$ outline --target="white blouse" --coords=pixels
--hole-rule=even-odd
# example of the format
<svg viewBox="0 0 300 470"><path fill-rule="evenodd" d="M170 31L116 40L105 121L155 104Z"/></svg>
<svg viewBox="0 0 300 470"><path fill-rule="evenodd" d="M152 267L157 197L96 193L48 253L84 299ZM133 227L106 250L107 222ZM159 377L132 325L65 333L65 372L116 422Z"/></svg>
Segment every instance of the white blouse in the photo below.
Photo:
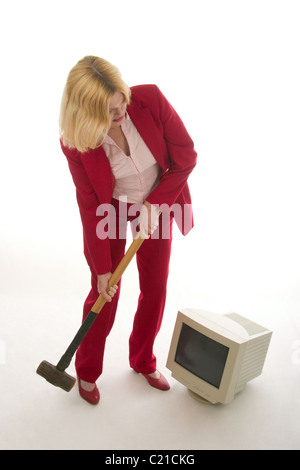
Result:
<svg viewBox="0 0 300 470"><path fill-rule="evenodd" d="M121 126L123 132L127 140L131 154L128 156L121 150L110 136L107 136L103 144L103 148L109 160L111 168L115 178L116 182L113 194L113 198L118 199L122 199L127 198L127 202L132 203L143 203L152 190L158 185L160 176L162 171L149 149L146 145L127 113L124 121Z"/></svg>

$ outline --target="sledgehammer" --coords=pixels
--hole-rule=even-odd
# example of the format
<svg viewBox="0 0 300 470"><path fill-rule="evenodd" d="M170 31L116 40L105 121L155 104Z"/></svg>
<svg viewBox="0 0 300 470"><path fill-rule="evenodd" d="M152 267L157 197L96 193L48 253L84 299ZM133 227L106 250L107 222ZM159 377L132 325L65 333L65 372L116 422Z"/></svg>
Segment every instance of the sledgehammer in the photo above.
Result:
<svg viewBox="0 0 300 470"><path fill-rule="evenodd" d="M36 372L50 383L55 386L59 387L68 392L72 389L76 381L77 380L65 372L66 368L69 366L73 356L106 302L103 296L100 294L97 300L66 351L59 361L56 366L53 365L46 361L42 361ZM122 275L130 262L140 247L144 240L138 234L129 247L110 279L108 285L108 290L112 286L118 283Z"/></svg>

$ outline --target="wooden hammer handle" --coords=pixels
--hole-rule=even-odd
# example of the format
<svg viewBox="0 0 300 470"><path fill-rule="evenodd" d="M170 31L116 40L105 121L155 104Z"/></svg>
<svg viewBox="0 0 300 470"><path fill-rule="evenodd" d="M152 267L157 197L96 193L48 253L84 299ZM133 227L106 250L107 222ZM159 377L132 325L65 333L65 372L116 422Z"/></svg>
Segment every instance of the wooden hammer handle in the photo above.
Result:
<svg viewBox="0 0 300 470"><path fill-rule="evenodd" d="M94 321L106 302L101 293L86 318L66 351L58 363L56 367L59 371L64 371L69 365L77 349L87 333L92 326ZM130 262L142 244L144 239L137 235L131 244L117 267L111 277L108 283L108 290L112 286L118 283L122 275Z"/></svg>
<svg viewBox="0 0 300 470"><path fill-rule="evenodd" d="M108 285L108 289L118 283L127 267L134 256L142 244L144 240L138 234L129 247L124 256L117 267L109 280ZM92 308L92 311L97 314L101 311L106 302L105 298L104 298L101 293Z"/></svg>

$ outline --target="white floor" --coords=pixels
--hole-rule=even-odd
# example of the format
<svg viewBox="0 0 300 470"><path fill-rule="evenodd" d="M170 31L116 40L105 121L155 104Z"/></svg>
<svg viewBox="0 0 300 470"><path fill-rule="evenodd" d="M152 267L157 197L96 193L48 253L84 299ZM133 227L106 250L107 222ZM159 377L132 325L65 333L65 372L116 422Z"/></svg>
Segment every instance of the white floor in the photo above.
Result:
<svg viewBox="0 0 300 470"><path fill-rule="evenodd" d="M27 254L3 252L7 276L3 277L1 294L0 415L0 449L57 449L146 450L257 449L300 449L300 352L299 305L291 292L289 299L281 297L262 298L257 295L250 299L238 293L232 298L220 290L220 295L206 295L200 281L182 282L182 273L171 271L167 306L162 328L156 343L156 353L161 371L167 376L171 384L171 391L161 392L148 386L144 378L129 369L127 359L127 342L136 301L137 285L135 262L130 266L124 276L119 310L115 326L107 344L104 373L98 384L101 392L101 403L94 408L79 397L76 385L69 394L51 385L35 373L36 368L43 359L56 364L80 326L81 306L89 285L89 274L81 257L76 252L73 258L66 252L60 256L28 246ZM222 313L233 310L258 322L274 331L263 374L252 382L228 405L203 405L191 398L185 387L173 379L165 365L177 310L181 307L205 308ZM11 282L16 264L21 268L18 294ZM74 374L73 360L67 372Z"/></svg>
<svg viewBox="0 0 300 470"><path fill-rule="evenodd" d="M157 8L143 8L138 0L109 2L90 0L83 2L48 2L46 11L42 2L2 2L1 40L5 47L2 54L10 72L1 75L6 93L1 96L3 138L1 144L0 205L0 449L300 449L300 340L299 111L300 104L299 31L299 1L203 2L157 1ZM104 374L99 383L101 403L94 408L80 398L75 387L69 394L49 384L34 372L41 361L57 362L80 326L83 302L89 288L89 275L82 253L81 231L73 183L58 142L58 114L64 83L71 67L86 54L97 54L117 65L129 85L156 83L180 114L195 142L199 163L190 178L196 225L191 237L178 239L174 247L165 317L156 345L159 367L171 381L171 391L161 392L149 387L143 378L128 369L127 343L137 299L137 281L134 263L125 274L116 323L107 345ZM174 380L165 366L177 311L185 306L221 312L234 311L274 330L263 373L227 406L204 406L192 399L183 385ZM74 373L73 362L67 372ZM178 68L179 57L185 58Z"/></svg>

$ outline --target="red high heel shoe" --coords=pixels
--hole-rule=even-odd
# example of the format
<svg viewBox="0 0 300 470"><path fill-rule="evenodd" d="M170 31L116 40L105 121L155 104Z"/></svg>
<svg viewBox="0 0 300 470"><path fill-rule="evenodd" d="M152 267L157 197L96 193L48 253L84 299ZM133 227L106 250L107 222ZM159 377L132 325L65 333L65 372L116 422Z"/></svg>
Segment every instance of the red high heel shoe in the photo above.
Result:
<svg viewBox="0 0 300 470"><path fill-rule="evenodd" d="M160 375L159 378L155 378L150 376L149 374L145 374L141 373L146 379L151 386L160 390L165 391L166 391L170 389L170 386L166 378L158 371ZM134 371L137 372L139 371Z"/></svg>
<svg viewBox="0 0 300 470"><path fill-rule="evenodd" d="M79 392L80 396L91 404L95 405L99 403L100 398L100 394L96 384L95 385L93 390L91 391L84 390L81 386L81 381L78 377L78 384Z"/></svg>

